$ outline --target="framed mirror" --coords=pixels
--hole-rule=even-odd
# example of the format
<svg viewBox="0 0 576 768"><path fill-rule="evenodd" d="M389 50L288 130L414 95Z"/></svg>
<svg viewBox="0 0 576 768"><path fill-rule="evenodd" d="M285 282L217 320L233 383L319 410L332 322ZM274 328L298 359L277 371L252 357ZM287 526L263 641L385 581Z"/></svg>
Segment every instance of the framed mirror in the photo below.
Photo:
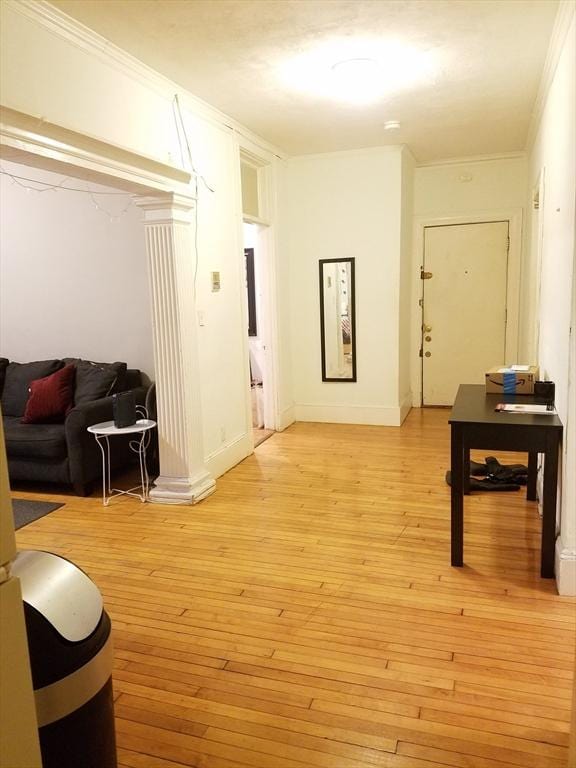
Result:
<svg viewBox="0 0 576 768"><path fill-rule="evenodd" d="M326 382L356 382L355 293L354 258L345 259L327 259L319 261L321 347L322 380Z"/></svg>

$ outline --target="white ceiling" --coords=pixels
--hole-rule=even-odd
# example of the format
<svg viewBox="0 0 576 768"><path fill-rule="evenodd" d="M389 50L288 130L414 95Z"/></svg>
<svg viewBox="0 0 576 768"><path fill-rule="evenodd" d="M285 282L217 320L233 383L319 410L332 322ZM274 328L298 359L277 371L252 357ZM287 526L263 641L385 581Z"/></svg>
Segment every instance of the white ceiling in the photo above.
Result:
<svg viewBox="0 0 576 768"><path fill-rule="evenodd" d="M555 0L51 0L52 4L290 154L306 154L406 142L419 162L476 155L523 151L558 5ZM338 39L350 40L357 37L402 42L434 56L439 66L433 81L395 93L370 106L341 105L323 98L295 92L280 81L277 71L288 59ZM400 120L400 130L384 131L385 121Z"/></svg>

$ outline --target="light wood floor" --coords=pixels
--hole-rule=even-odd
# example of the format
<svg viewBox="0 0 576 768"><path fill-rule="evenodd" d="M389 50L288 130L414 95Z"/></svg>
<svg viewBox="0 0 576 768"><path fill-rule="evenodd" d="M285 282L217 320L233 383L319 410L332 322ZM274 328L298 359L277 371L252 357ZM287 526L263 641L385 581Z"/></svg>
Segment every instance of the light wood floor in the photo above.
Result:
<svg viewBox="0 0 576 768"><path fill-rule="evenodd" d="M217 494L195 507L147 506L123 497L104 509L98 497L83 499L46 493L41 497L67 501L64 507L18 532L20 548L45 548L67 556L87 571L102 590L114 627L116 654L114 677L120 766L134 768L291 768L314 767L467 768L564 768L567 756L576 602L556 595L554 581L539 579L539 521L535 503L526 502L524 492L472 495L465 504L465 568L453 570L449 564L449 490L444 481L450 451L446 410L413 410L402 429L301 423L267 440L255 454L219 480ZM518 462L523 456L500 454L501 460Z"/></svg>

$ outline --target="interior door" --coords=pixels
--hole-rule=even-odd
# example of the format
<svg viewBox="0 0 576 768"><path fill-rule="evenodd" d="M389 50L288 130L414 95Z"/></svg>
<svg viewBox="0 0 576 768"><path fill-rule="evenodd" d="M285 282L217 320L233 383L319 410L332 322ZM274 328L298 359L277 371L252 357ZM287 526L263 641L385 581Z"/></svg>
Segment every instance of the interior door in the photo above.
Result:
<svg viewBox="0 0 576 768"><path fill-rule="evenodd" d="M459 383L484 383L484 373L489 367L505 364L507 269L509 242L509 221L425 227L424 236L422 355L422 405L453 405Z"/></svg>

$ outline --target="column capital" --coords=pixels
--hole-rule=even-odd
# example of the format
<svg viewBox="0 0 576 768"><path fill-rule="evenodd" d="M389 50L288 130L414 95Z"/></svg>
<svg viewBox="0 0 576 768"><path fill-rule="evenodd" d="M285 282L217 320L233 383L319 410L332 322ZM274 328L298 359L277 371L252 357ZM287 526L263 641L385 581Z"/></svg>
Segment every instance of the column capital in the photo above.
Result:
<svg viewBox="0 0 576 768"><path fill-rule="evenodd" d="M137 207L141 208L144 212L144 218L145 224L159 224L173 222L181 222L190 223L192 216L192 212L196 204L195 198L187 195L172 193L164 195L152 196L143 196L133 195L132 199Z"/></svg>

